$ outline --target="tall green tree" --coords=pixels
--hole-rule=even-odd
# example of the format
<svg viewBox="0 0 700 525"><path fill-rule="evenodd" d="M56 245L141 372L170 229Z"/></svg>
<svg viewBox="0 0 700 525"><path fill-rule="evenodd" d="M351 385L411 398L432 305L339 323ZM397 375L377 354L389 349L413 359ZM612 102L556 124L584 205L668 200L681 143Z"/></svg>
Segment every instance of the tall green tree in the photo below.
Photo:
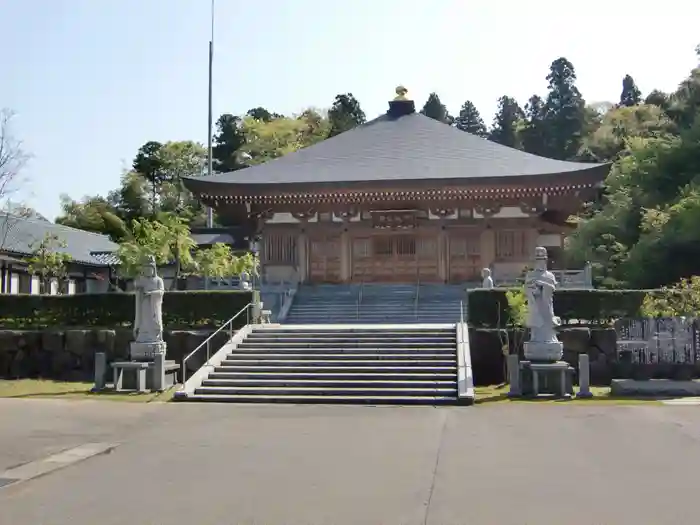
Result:
<svg viewBox="0 0 700 525"><path fill-rule="evenodd" d="M109 235L113 241L119 242L127 237L129 233L128 225L118 214L117 210L102 196L87 196L78 201L71 199L68 195L64 194L60 196L61 202L62 214L56 218L55 223L87 231Z"/></svg>
<svg viewBox="0 0 700 525"><path fill-rule="evenodd" d="M265 121L263 122L268 122L274 119L283 117L283 115L268 111L266 108L260 107L249 109L246 115L255 119Z"/></svg>
<svg viewBox="0 0 700 525"><path fill-rule="evenodd" d="M514 148L520 148L520 143L518 132L518 126L524 117L524 112L515 99L508 96L503 96L498 99L498 107L489 135L489 139L497 143Z"/></svg>
<svg viewBox="0 0 700 525"><path fill-rule="evenodd" d="M467 99L462 106L458 115L453 121L453 125L460 130L482 137L486 137L488 133L483 120L475 105Z"/></svg>
<svg viewBox="0 0 700 525"><path fill-rule="evenodd" d="M676 126L660 107L654 105L640 104L628 107L624 106L613 108L603 115L602 120L598 128L584 139L584 143L582 147L583 157L598 162L614 160L625 151L630 140L637 138L649 138L676 133Z"/></svg>
<svg viewBox="0 0 700 525"><path fill-rule="evenodd" d="M328 112L328 118L330 125L329 138L349 130L366 122L366 116L360 105L359 101L354 97L352 93L337 94L334 101Z"/></svg>
<svg viewBox="0 0 700 525"><path fill-rule="evenodd" d="M139 148L132 165L133 169L145 179L150 184L151 192L150 206L153 218L157 214L158 208L158 201L157 197L161 184L167 180L168 176L161 153L162 153L163 144L156 141L149 141Z"/></svg>
<svg viewBox="0 0 700 525"><path fill-rule="evenodd" d="M637 105L641 102L641 92L638 88L633 78L628 73L623 79L623 85L619 104L620 106L629 107Z"/></svg>
<svg viewBox="0 0 700 525"><path fill-rule="evenodd" d="M600 157L609 156L616 152L616 160L605 184L605 198L596 206L592 206L568 241L567 252L574 262L592 261L599 285L651 288L676 282L682 278L700 275L700 231L697 227L700 216L700 112L695 104L697 67L668 99L668 116L660 104L643 104L631 107L619 107L606 114L598 131L591 138L593 145L601 150Z"/></svg>
<svg viewBox="0 0 700 525"><path fill-rule="evenodd" d="M659 90L654 89L650 92L645 99L644 103L648 105L655 105L659 107L665 111L668 109L669 99L669 95Z"/></svg>
<svg viewBox="0 0 700 525"><path fill-rule="evenodd" d="M698 60L698 64L690 73L679 85L675 92L669 97L668 106L666 110L670 117L682 128L688 128L692 126L700 109L700 46L697 46L696 51Z"/></svg>
<svg viewBox="0 0 700 525"><path fill-rule="evenodd" d="M520 132L523 150L537 155L546 155L547 151L547 137L545 115L545 104L541 97L537 95L533 95L528 101L525 107L525 119Z"/></svg>
<svg viewBox="0 0 700 525"><path fill-rule="evenodd" d="M446 123L451 123L452 119L447 110L446 106L441 101L437 93L433 92L429 96L421 111L422 114L435 120Z"/></svg>
<svg viewBox="0 0 700 525"><path fill-rule="evenodd" d="M297 117L284 117L265 122L248 117L243 120L242 128L246 139L242 152L249 157L249 164L254 165L263 163L311 145L323 140L328 136L329 122L315 110L310 109L305 111Z"/></svg>
<svg viewBox="0 0 700 525"><path fill-rule="evenodd" d="M182 179L186 177L200 176L205 173L206 157L206 150L201 144L191 141L171 141L164 144L160 153L164 170L167 174L166 180L161 184L159 198L159 211L172 212L177 214L189 223L195 222L204 223L205 219L205 214L203 206L184 186Z"/></svg>
<svg viewBox="0 0 700 525"><path fill-rule="evenodd" d="M222 173L233 171L246 167L245 163L240 159L240 152L245 144L245 136L242 127L242 120L238 117L231 114L222 114L216 122L216 132L213 138L212 154L214 171Z"/></svg>
<svg viewBox="0 0 700 525"><path fill-rule="evenodd" d="M136 171L126 171L121 175L119 188L113 190L108 193L107 200L115 211L116 215L120 218L128 225L135 219L146 217L149 209L148 184Z"/></svg>
<svg viewBox="0 0 700 525"><path fill-rule="evenodd" d="M544 120L547 133L547 156L558 159L567 160L576 158L582 142L585 119L585 101L575 84L576 78L574 67L566 58L562 57L552 61L547 79L549 83L548 94L546 99Z"/></svg>

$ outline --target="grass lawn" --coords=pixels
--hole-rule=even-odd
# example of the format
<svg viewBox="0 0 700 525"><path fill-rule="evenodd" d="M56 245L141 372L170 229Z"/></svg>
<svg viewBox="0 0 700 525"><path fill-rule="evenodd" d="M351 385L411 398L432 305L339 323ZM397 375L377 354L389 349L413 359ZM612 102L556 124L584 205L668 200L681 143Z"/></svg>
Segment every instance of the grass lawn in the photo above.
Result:
<svg viewBox="0 0 700 525"><path fill-rule="evenodd" d="M564 403L587 404L595 403L630 404L662 404L660 399L651 397L645 398L626 397L610 396L610 387L591 387L593 398L572 398L568 400L552 398L526 399L512 399L507 396L509 389L509 385L505 384L497 385L475 387L476 393L476 404L497 403ZM578 390L578 387L574 387L575 394Z"/></svg>
<svg viewBox="0 0 700 525"><path fill-rule="evenodd" d="M167 401L171 400L176 388L161 393L119 393L111 391L91 392L92 383L78 382L69 382L35 379L19 379L17 380L0 380L0 398L43 398L66 399L92 399L135 402Z"/></svg>

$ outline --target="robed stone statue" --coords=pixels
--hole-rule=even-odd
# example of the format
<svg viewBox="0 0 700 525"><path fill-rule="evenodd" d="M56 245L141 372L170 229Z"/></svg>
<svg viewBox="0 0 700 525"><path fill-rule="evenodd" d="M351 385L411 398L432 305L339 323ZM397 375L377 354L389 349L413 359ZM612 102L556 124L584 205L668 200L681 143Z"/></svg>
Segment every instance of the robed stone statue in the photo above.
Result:
<svg viewBox="0 0 700 525"><path fill-rule="evenodd" d="M530 340L525 343L525 358L533 360L555 361L562 358L563 344L557 340L556 329L561 323L560 319L554 315L553 304L553 298L557 283L554 274L547 269L547 250L543 247L536 247L535 252L535 260L534 269L527 272L525 279L525 289L528 310L527 325L530 329Z"/></svg>
<svg viewBox="0 0 700 525"><path fill-rule="evenodd" d="M490 289L494 288L494 284L493 279L491 275L491 270L488 268L483 268L481 272L482 278L482 288L486 289Z"/></svg>
<svg viewBox="0 0 700 525"><path fill-rule="evenodd" d="M151 257L142 268L140 276L134 281L135 300L134 341L131 345L131 359L152 359L155 353L164 353L166 349L163 337L162 305L165 289L163 279L157 275L155 259Z"/></svg>

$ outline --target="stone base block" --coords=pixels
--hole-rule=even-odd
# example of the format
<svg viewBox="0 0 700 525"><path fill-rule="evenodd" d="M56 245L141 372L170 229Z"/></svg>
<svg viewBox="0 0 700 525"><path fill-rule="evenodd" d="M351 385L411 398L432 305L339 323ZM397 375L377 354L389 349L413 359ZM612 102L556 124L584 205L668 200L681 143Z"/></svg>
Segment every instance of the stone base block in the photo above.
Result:
<svg viewBox="0 0 700 525"><path fill-rule="evenodd" d="M139 362L130 361L126 362L115 362L111 365L114 372L114 389L118 391L148 391L161 390L158 385L157 373L158 373L156 364L151 362ZM164 383L161 389L166 390L177 384L177 376L180 366L173 361L164 361Z"/></svg>
<svg viewBox="0 0 700 525"><path fill-rule="evenodd" d="M529 341L524 343L523 343L525 359L531 361L554 362L561 361L563 354L563 343L558 341L550 342L545 342Z"/></svg>
<svg viewBox="0 0 700 525"><path fill-rule="evenodd" d="M161 341L162 342L130 342L130 357L132 361L153 361L156 354L165 354L167 349L166 343Z"/></svg>
<svg viewBox="0 0 700 525"><path fill-rule="evenodd" d="M616 396L643 396L666 397L693 397L700 396L700 381L694 380L687 381L665 380L666 379L651 380L613 379L611 383L611 395Z"/></svg>
<svg viewBox="0 0 700 525"><path fill-rule="evenodd" d="M573 395L573 381L575 369L565 362L561 361L550 363L546 363L527 361L520 361L520 392L521 396L535 397L539 395L551 395L559 397L569 397Z"/></svg>

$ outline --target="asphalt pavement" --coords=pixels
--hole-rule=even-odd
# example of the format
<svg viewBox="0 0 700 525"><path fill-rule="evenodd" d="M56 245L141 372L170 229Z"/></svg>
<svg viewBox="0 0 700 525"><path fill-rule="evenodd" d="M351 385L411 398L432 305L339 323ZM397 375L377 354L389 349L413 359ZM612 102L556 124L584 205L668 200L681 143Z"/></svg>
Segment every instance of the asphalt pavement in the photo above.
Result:
<svg viewBox="0 0 700 525"><path fill-rule="evenodd" d="M470 407L390 407L197 404L139 404L99 401L0 400L0 470L84 443L113 443L115 448L40 477L0 488L0 525L162 525L168 523L207 525L377 525L636 524L695 524L697 511L698 477L700 470L700 406L631 406L544 404L487 404Z"/></svg>

